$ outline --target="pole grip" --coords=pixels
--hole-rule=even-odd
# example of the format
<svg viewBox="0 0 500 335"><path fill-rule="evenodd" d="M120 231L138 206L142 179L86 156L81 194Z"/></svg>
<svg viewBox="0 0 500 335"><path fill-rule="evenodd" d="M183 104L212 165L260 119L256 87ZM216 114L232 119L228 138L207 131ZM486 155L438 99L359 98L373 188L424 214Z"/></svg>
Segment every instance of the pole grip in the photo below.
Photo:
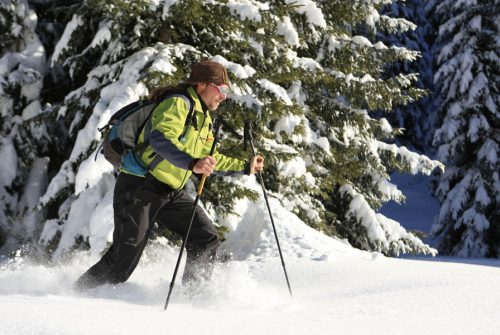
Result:
<svg viewBox="0 0 500 335"><path fill-rule="evenodd" d="M202 193L203 189L206 179L206 175L202 175L198 188L197 193L197 194L199 197Z"/></svg>

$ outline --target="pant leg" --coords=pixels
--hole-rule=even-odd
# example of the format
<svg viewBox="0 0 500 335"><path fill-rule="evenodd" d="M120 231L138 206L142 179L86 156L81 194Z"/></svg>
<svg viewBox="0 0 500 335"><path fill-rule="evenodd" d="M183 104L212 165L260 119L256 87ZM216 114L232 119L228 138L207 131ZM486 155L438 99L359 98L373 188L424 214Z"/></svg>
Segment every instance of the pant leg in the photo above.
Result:
<svg viewBox="0 0 500 335"><path fill-rule="evenodd" d="M80 277L76 283L77 287L86 288L95 287L107 283L113 284L126 281L137 266L148 239L151 225L160 207L171 199L173 190L150 175L144 178L121 173L115 186L113 205L114 209L115 229L113 235L113 244L100 261Z"/></svg>
<svg viewBox="0 0 500 335"><path fill-rule="evenodd" d="M190 233L186 245L187 257L185 269L183 277L183 283L194 282L204 279L210 279L213 270L217 249L220 243L217 231L209 217L204 212L201 207L197 206ZM156 221L161 225L181 235L185 239L192 214L194 201L185 191L180 191L172 201L164 206L159 212Z"/></svg>

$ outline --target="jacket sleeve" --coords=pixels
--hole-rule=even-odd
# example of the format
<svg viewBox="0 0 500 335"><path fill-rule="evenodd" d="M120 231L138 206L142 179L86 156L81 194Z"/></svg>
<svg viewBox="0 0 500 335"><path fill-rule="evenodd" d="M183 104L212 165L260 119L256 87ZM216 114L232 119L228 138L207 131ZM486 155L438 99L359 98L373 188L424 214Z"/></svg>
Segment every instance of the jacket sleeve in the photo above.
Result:
<svg viewBox="0 0 500 335"><path fill-rule="evenodd" d="M219 153L216 149L213 155L217 162L215 169L214 174L221 176L227 176L237 174L243 174L250 175L250 166L249 162L229 157ZM213 142L208 140L203 148L202 157L207 156L210 154L211 147ZM208 137L213 138L212 131Z"/></svg>
<svg viewBox="0 0 500 335"><path fill-rule="evenodd" d="M150 145L156 153L177 167L188 170L193 162L194 157L185 152L185 145L178 140L183 130L186 119L189 112L188 104L184 99L175 97L167 99L158 105L153 112L152 119L152 127L149 142Z"/></svg>

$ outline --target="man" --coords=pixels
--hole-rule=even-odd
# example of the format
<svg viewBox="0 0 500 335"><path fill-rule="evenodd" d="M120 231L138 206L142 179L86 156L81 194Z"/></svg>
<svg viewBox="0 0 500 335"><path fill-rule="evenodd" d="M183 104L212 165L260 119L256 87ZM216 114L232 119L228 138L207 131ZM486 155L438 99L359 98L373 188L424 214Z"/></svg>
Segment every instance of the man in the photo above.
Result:
<svg viewBox="0 0 500 335"><path fill-rule="evenodd" d="M149 170L145 177L137 177L122 169L115 186L113 203L115 228L113 235L113 245L101 259L78 279L75 285L77 289L83 290L107 283L113 284L126 281L137 266L155 221L177 233L185 237L193 208L193 199L182 189L192 173L209 176L213 173L225 175L238 174L253 174L263 169L264 159L259 155L252 157L249 162L227 157L215 151L214 156L209 156L213 140L211 112L215 111L221 103L226 99L230 83L226 69L221 64L211 61L203 61L193 65L187 84L177 87L177 93L173 95L170 88L153 91L150 98L161 102L154 110L149 124L145 126L139 138L138 145L144 147L139 158ZM212 222L200 207L197 207L190 234L186 245L187 257L183 280L184 284L195 284L202 280L210 278L216 258L216 250L220 243L217 232Z"/></svg>

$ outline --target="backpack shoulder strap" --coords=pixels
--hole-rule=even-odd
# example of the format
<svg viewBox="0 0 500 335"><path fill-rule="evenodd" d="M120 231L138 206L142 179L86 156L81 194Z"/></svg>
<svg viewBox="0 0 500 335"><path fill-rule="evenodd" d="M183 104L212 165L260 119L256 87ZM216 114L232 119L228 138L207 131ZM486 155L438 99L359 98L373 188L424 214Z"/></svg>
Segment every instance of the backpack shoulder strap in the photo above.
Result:
<svg viewBox="0 0 500 335"><path fill-rule="evenodd" d="M195 117L194 109L195 103L193 99L187 91L185 91L184 94L176 95L182 98L188 103L188 107L189 111L186 119L185 122L182 134L179 137L179 139L182 143L185 139L185 136L189 127L192 124Z"/></svg>
<svg viewBox="0 0 500 335"><path fill-rule="evenodd" d="M192 123L195 116L194 110L195 104L194 100L187 91L173 91L168 93L156 102L156 105L153 110L160 104L165 100L170 98L177 97L181 98L187 102L189 111L185 121L183 131L179 137L179 140L183 140L187 131L187 130ZM145 126L145 131L144 136L145 142L149 143L149 139L152 127L151 117L152 113L151 113Z"/></svg>
<svg viewBox="0 0 500 335"><path fill-rule="evenodd" d="M182 142L184 139L187 132L195 117L195 103L193 99L185 89L184 91L173 91L168 93L160 99L158 100L156 105L153 110L161 103L165 100L170 98L177 97L181 98L187 102L189 111L184 124L183 131L178 139ZM146 123L144 131L144 143L136 148L140 156L141 156L149 145L149 141L152 128L152 111ZM161 156L157 155L147 167L150 171L154 169L163 159Z"/></svg>

